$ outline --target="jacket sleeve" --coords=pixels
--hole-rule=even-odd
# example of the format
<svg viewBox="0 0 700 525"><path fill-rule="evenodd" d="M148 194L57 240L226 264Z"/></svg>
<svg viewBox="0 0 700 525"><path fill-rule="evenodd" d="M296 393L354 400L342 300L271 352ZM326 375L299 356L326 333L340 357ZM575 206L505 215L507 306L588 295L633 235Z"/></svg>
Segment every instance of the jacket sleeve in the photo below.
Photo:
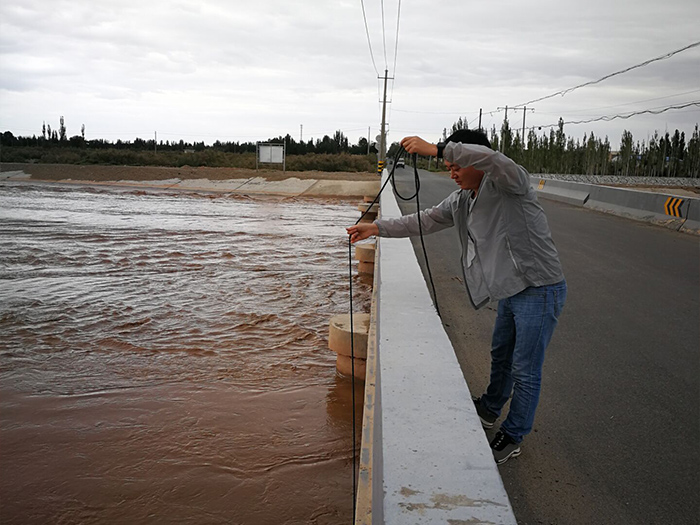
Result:
<svg viewBox="0 0 700 525"><path fill-rule="evenodd" d="M526 170L501 153L480 145L449 142L444 148L444 157L446 161L456 164L462 168L472 166L481 171L498 187L508 193L523 195L528 192L530 185L529 175Z"/></svg>
<svg viewBox="0 0 700 525"><path fill-rule="evenodd" d="M455 192L440 203L434 207L420 211L421 228L424 234L428 234L436 232L453 226L454 222L450 202L454 199L457 192ZM380 237L405 237L416 236L420 234L418 223L418 213L414 213L396 218L388 219L379 219L374 221L378 228Z"/></svg>

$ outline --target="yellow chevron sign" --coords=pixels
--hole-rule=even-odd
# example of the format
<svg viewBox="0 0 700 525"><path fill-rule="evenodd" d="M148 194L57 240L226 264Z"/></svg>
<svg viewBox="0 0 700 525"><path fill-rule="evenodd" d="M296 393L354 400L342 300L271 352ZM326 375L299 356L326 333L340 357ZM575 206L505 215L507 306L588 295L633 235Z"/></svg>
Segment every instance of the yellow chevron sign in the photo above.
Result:
<svg viewBox="0 0 700 525"><path fill-rule="evenodd" d="M684 200L680 198L674 197L669 197L666 201L664 207L666 214L675 217L681 217L681 213L680 208Z"/></svg>
<svg viewBox="0 0 700 525"><path fill-rule="evenodd" d="M544 179L540 179L538 187L539 190L541 190L543 189L545 185L545 181Z"/></svg>

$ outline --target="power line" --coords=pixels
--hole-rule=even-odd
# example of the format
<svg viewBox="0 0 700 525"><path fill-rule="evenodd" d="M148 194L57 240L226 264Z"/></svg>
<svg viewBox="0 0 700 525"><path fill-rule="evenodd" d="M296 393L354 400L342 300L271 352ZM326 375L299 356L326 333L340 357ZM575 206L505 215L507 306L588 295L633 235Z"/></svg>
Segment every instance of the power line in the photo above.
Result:
<svg viewBox="0 0 700 525"><path fill-rule="evenodd" d="M577 89L587 86L596 84L610 78L650 64L654 62L669 58L679 53L695 47L700 46L700 40L684 47L652 59L647 60L639 64L634 65L624 69L604 76L596 80L587 82L546 96L531 100L522 104L518 104L519 106L523 106L551 98L559 95L563 96Z"/></svg>
<svg viewBox="0 0 700 525"><path fill-rule="evenodd" d="M398 3L397 16L396 29L395 44L394 59L392 71L393 71L392 76L391 90L390 93L389 100L393 102L393 92L395 84L394 79L396 75L396 69L398 49L399 31L399 27L401 7L401 0ZM389 121L391 121L392 106L390 106L389 111Z"/></svg>
<svg viewBox="0 0 700 525"><path fill-rule="evenodd" d="M579 114L583 113L583 114L601 110L644 103L659 100L667 99L698 92L700 89L695 89L688 91L665 96L651 98L649 99L639 100L632 102L601 107L584 109L570 111L567 113ZM551 113L538 111L539 114L546 115L558 115L558 113Z"/></svg>
<svg viewBox="0 0 700 525"><path fill-rule="evenodd" d="M397 56L398 51L399 29L399 25L401 9L401 0L399 0L398 5L398 9L396 27L395 51L394 56L393 73L395 77L396 70Z"/></svg>
<svg viewBox="0 0 700 525"><path fill-rule="evenodd" d="M371 58L377 77L379 74L374 57L368 27L365 9L363 0L360 0L361 2L363 16L367 39Z"/></svg>
<svg viewBox="0 0 700 525"><path fill-rule="evenodd" d="M385 69L388 69L388 64L386 50L386 36L385 25L384 6L384 2L385 1L381 0L380 4L381 8L382 31L383 47L384 56L385 64Z"/></svg>
<svg viewBox="0 0 700 525"><path fill-rule="evenodd" d="M671 110L675 110L684 109L693 106L700 106L700 100L678 105L669 106L659 109L650 109L637 111L627 114L607 116L603 116L591 119L578 121L566 121L562 124L583 124L600 121L611 121L617 119L628 119L634 116L645 114L651 114L655 115L664 113ZM540 126L533 126L527 129L558 126L558 122L557 124L552 124Z"/></svg>

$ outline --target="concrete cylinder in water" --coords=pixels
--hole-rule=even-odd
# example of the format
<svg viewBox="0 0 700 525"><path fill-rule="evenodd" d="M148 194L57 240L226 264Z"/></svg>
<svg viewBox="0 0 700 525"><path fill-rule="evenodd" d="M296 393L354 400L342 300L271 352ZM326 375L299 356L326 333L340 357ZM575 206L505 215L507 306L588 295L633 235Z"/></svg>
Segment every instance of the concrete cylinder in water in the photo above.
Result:
<svg viewBox="0 0 700 525"><path fill-rule="evenodd" d="M358 261L358 273L373 275L374 271L375 251L377 245L373 242L365 243L357 244L355 250L355 256Z"/></svg>
<svg viewBox="0 0 700 525"><path fill-rule="evenodd" d="M353 358L339 354L338 353L336 360L336 368L339 373L346 376L352 377L353 373ZM366 376L366 359L354 358L354 376L356 379L364 381Z"/></svg>
<svg viewBox="0 0 700 525"><path fill-rule="evenodd" d="M340 314L332 317L329 326L329 340L328 344L329 348L338 354L349 357L354 354L355 358L366 359L370 314L368 313L354 313L352 319L353 329L351 334L350 319L350 314Z"/></svg>
<svg viewBox="0 0 700 525"><path fill-rule="evenodd" d="M359 243L355 245L355 256L358 261L363 262L369 262L374 263L375 258L376 244L375 242L368 242L366 243Z"/></svg>

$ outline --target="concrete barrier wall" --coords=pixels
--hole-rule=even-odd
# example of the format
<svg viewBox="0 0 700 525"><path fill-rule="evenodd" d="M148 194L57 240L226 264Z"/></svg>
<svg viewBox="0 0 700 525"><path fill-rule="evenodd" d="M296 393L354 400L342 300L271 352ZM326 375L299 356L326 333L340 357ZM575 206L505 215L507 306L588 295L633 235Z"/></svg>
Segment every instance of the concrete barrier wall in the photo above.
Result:
<svg viewBox="0 0 700 525"><path fill-rule="evenodd" d="M370 358L368 354L368 381L372 381L372 432L363 432L359 489L372 496L370 519L365 499L362 515L358 512L358 523L391 524L422 523L516 523L509 500L451 344L436 313L409 239L380 239L375 290L377 294L376 370L370 375ZM382 217L401 216L394 194L387 190L381 196ZM371 465L371 474L362 476L367 460ZM361 485L371 479L371 488ZM364 447L372 445L371 455Z"/></svg>
<svg viewBox="0 0 700 525"><path fill-rule="evenodd" d="M587 184L576 183L538 178L532 176L531 181L541 196L575 205L582 206L587 202L591 191L591 185Z"/></svg>
<svg viewBox="0 0 700 525"><path fill-rule="evenodd" d="M614 187L593 185L574 182L558 181L531 176L531 181L539 196L625 217L650 222L676 230L691 233L700 233L700 199Z"/></svg>
<svg viewBox="0 0 700 525"><path fill-rule="evenodd" d="M687 219L681 227L681 231L688 232L686 233L700 234L700 199L690 199L689 205Z"/></svg>
<svg viewBox="0 0 700 525"><path fill-rule="evenodd" d="M593 186L588 200L585 207L630 218L651 222L677 230L681 227L686 218L690 199L681 199L680 207L677 212L678 216L668 214L665 210L666 203L675 197L670 195L638 191L622 188L617 188L602 186Z"/></svg>
<svg viewBox="0 0 700 525"><path fill-rule="evenodd" d="M377 298L379 289L378 282L378 271L375 270L374 276L367 350L367 356L360 455L357 490L355 525L383 524L383 503L382 484L378 481L382 480L382 445L381 418L374 416L381 414L381 401L377 394L379 382L378 355L377 351L379 302ZM381 246L377 243L375 251L375 269L378 267L380 259L379 252Z"/></svg>

